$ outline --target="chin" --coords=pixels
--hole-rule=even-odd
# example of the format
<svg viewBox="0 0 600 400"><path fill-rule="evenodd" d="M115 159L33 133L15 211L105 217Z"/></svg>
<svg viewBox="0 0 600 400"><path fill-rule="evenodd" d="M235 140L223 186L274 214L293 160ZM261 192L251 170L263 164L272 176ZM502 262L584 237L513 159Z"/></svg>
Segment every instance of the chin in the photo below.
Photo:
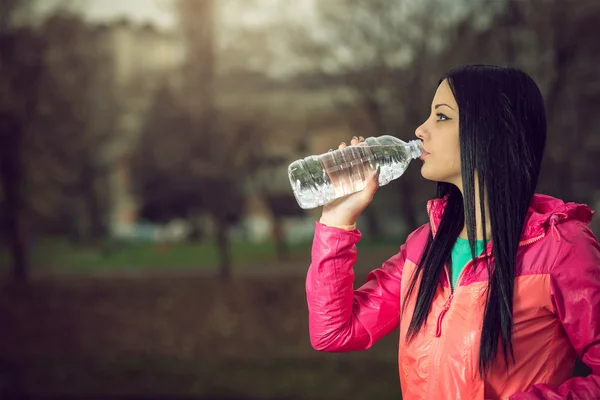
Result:
<svg viewBox="0 0 600 400"><path fill-rule="evenodd" d="M428 180L438 182L442 181L442 177L439 173L435 173L435 171L433 171L424 164L421 169L421 173L422 177Z"/></svg>
<svg viewBox="0 0 600 400"><path fill-rule="evenodd" d="M432 168L428 168L424 164L421 170L421 174L424 179L435 182L442 182L455 184L456 178L440 171L433 170Z"/></svg>

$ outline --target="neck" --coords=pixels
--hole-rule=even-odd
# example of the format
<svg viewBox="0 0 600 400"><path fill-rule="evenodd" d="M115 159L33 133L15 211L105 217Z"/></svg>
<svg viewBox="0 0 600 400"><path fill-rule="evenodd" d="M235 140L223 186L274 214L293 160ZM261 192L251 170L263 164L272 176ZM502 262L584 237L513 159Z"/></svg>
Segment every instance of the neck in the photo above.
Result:
<svg viewBox="0 0 600 400"><path fill-rule="evenodd" d="M491 221L487 197L480 199L479 192L478 180L475 178L475 213L476 227L475 240L484 240L484 231L486 237L488 241L491 240ZM485 231L482 225L481 204L482 201L484 202L486 222ZM468 232L466 223L465 223L462 230L458 236L463 239L468 239ZM458 185L459 188L464 198L464 193L462 185Z"/></svg>

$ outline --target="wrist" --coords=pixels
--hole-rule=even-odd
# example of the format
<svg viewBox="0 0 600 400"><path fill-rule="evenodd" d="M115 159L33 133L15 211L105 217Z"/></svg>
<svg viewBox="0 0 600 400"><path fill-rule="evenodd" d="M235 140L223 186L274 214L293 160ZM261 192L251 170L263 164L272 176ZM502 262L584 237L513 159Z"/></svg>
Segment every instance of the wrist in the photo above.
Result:
<svg viewBox="0 0 600 400"><path fill-rule="evenodd" d="M341 218L333 216L322 215L319 221L322 224L327 226L340 228L346 230L352 230L356 229L356 219Z"/></svg>

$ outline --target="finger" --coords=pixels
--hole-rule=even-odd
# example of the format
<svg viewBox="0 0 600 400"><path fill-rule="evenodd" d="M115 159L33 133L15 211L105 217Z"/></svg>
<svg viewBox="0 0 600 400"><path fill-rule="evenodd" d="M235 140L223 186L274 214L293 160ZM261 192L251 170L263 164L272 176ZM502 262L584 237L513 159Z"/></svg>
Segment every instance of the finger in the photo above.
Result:
<svg viewBox="0 0 600 400"><path fill-rule="evenodd" d="M364 142L365 140L366 139L362 136L359 136L359 142Z"/></svg>
<svg viewBox="0 0 600 400"><path fill-rule="evenodd" d="M354 136L351 140L351 145L355 145L359 143L359 138L356 136Z"/></svg>
<svg viewBox="0 0 600 400"><path fill-rule="evenodd" d="M365 188L367 192L371 195L379 188L380 167L379 167L369 175L366 180L365 184Z"/></svg>
<svg viewBox="0 0 600 400"><path fill-rule="evenodd" d="M376 177L376 173L373 178L366 181L364 190L362 191L364 200L367 204L371 202L373 200L374 196L377 191L379 187L379 183L377 178Z"/></svg>
<svg viewBox="0 0 600 400"><path fill-rule="evenodd" d="M377 183L378 185L379 179L379 167L378 167L374 170L369 170L365 175L365 185L370 185L368 184Z"/></svg>
<svg viewBox="0 0 600 400"><path fill-rule="evenodd" d="M371 180L377 187L379 187L380 177L381 172L381 168L379 165L374 172L372 177Z"/></svg>
<svg viewBox="0 0 600 400"><path fill-rule="evenodd" d="M337 147L340 149L347 147L346 143L345 142L341 142L341 144Z"/></svg>

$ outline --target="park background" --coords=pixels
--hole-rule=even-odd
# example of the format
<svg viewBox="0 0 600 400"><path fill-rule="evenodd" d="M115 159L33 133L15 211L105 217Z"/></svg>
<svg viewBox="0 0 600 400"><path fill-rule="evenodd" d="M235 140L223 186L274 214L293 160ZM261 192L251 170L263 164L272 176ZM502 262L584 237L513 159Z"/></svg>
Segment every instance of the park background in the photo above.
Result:
<svg viewBox="0 0 600 400"><path fill-rule="evenodd" d="M397 369L397 331L364 353L330 354L315 352L309 345L304 280L310 260L310 243L319 210L301 210L293 198L287 176L287 165L298 158L323 152L352 137L391 134L407 141L427 115L439 78L450 68L472 62L519 66L532 75L544 94L548 119L548 140L539 191L600 209L600 3L596 0L170 0L4 0L0 6L0 224L3 243L0 254L0 398L47 396L136 396L140 398L251 399L400 399ZM425 202L435 194L435 185L422 179L416 161L401 178L382 188L357 224L363 233L356 269L356 284L398 250L409 231L427 221ZM600 221L596 216L591 226L598 236ZM581 365L574 373L588 373Z"/></svg>

